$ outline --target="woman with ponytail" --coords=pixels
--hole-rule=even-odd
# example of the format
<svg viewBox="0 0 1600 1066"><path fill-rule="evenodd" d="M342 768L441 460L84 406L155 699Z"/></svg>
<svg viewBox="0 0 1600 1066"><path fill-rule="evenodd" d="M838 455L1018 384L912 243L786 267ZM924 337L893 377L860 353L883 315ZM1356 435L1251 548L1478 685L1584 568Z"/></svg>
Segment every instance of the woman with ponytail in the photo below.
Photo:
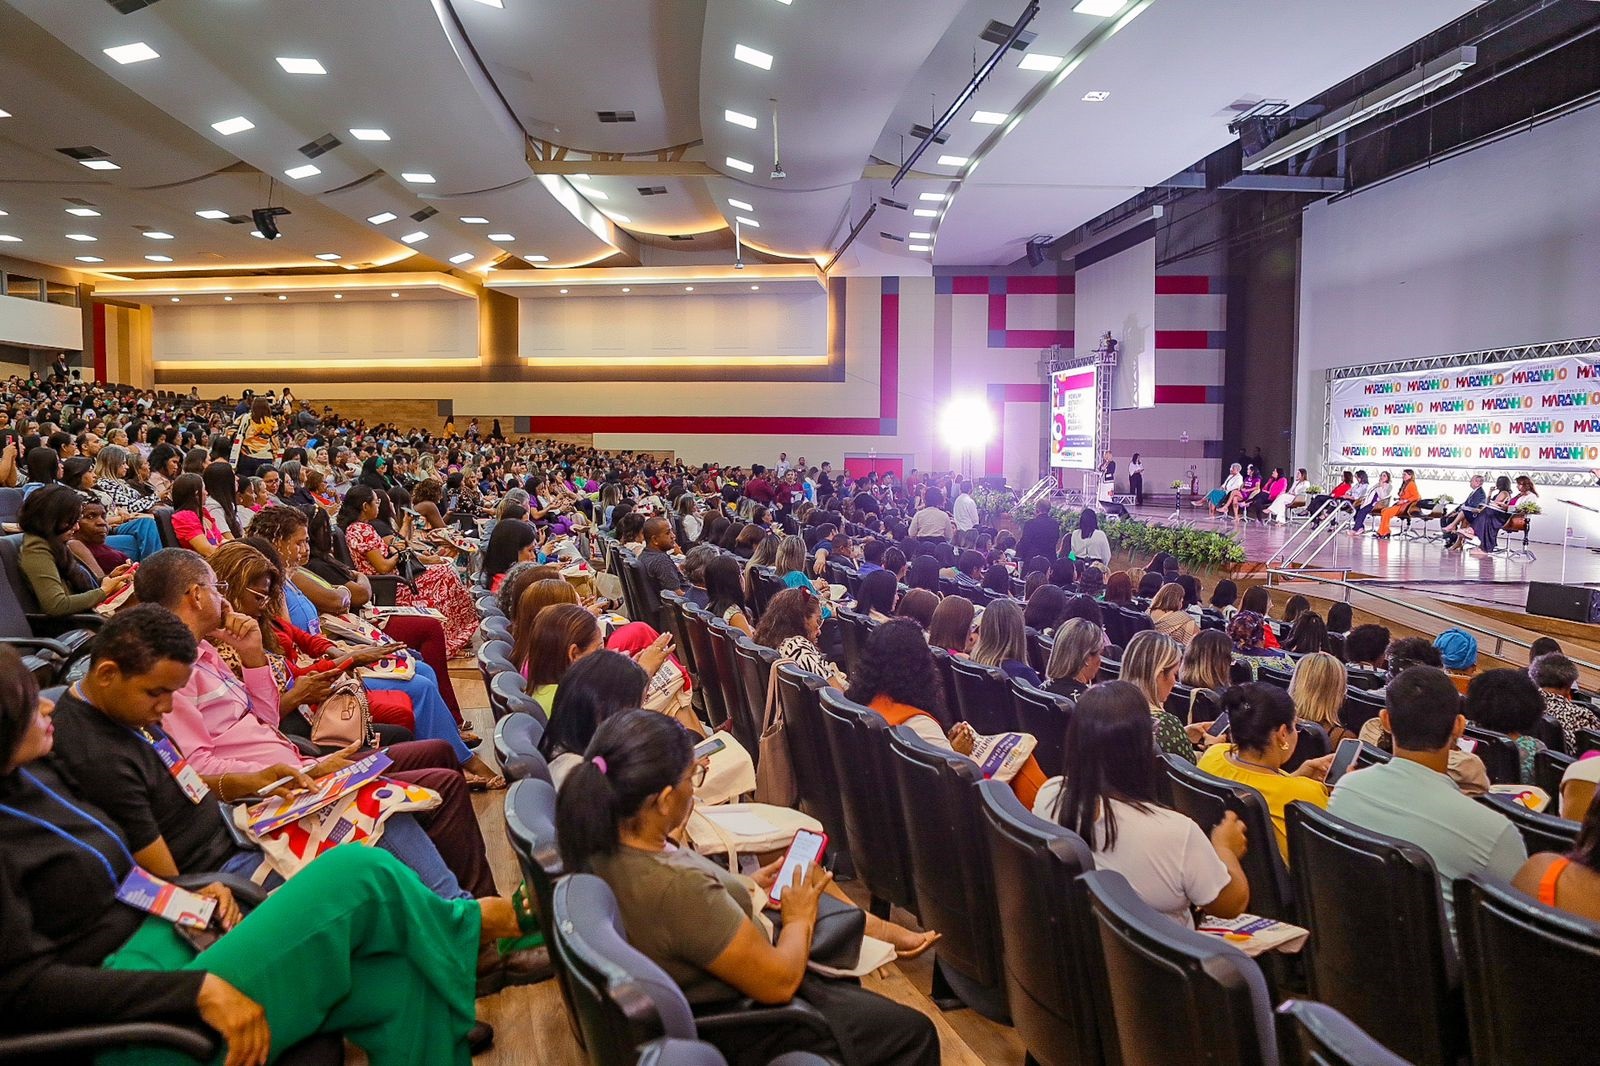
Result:
<svg viewBox="0 0 1600 1066"><path fill-rule="evenodd" d="M817 1009L830 1025L831 1037L788 1027L703 1032L735 1066L768 1062L777 1051L804 1050L869 1066L934 1066L941 1060L937 1035L928 1017L845 980L830 979L808 972L807 965L820 898L832 883L830 873L811 865L782 890L782 926L774 942L757 920L756 889L772 890L781 861L759 871L752 882L672 842L693 809L693 790L704 768L693 756L693 737L673 719L644 710L631 710L603 721L580 762L568 772L557 799L556 829L566 870L598 874L613 890L631 944L667 972L694 1005L751 998L762 1004L782 1004L798 997Z"/></svg>

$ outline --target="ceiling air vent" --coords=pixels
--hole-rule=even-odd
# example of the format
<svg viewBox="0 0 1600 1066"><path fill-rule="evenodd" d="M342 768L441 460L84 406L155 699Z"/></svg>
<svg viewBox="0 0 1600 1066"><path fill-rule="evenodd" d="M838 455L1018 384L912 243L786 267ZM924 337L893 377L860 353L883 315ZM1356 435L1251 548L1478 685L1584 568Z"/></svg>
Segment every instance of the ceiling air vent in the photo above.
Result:
<svg viewBox="0 0 1600 1066"><path fill-rule="evenodd" d="M429 206L411 214L409 217L418 222L423 222L438 214L438 210L436 208Z"/></svg>
<svg viewBox="0 0 1600 1066"><path fill-rule="evenodd" d="M980 34L980 38L985 41L997 45L1004 44L1013 29L1012 25L995 20L991 20ZM1038 34L1023 30L1011 47L1017 50L1025 50L1036 38Z"/></svg>
<svg viewBox="0 0 1600 1066"><path fill-rule="evenodd" d="M919 142L929 137L932 132L931 127L921 124L914 124L910 130L910 135L918 140ZM948 140L948 134L942 134L933 138L933 142L939 144L945 144Z"/></svg>
<svg viewBox="0 0 1600 1066"><path fill-rule="evenodd" d="M668 191L666 186L659 186L637 187L637 192L642 196L654 196L667 194Z"/></svg>
<svg viewBox="0 0 1600 1066"><path fill-rule="evenodd" d="M886 239L898 242L903 242L904 238L895 234L885 231L880 231L880 236Z"/></svg>
<svg viewBox="0 0 1600 1066"><path fill-rule="evenodd" d="M57 151L75 160L80 161L105 158L110 154L94 146L80 146L76 147L60 148Z"/></svg>
<svg viewBox="0 0 1600 1066"><path fill-rule="evenodd" d="M334 149L343 143L331 133L323 136L299 148L299 152L308 158L316 158Z"/></svg>
<svg viewBox="0 0 1600 1066"><path fill-rule="evenodd" d="M228 223L234 225L249 224L253 223L252 217L248 215L231 215L222 220Z"/></svg>
<svg viewBox="0 0 1600 1066"><path fill-rule="evenodd" d="M879 197L879 203L883 206L903 210L908 210L908 204L891 199L887 197Z"/></svg>
<svg viewBox="0 0 1600 1066"><path fill-rule="evenodd" d="M73 197L64 197L63 201L80 207L96 207L95 203L81 198Z"/></svg>
<svg viewBox="0 0 1600 1066"><path fill-rule="evenodd" d="M158 0L107 0L110 7L122 14L130 14L153 5Z"/></svg>
<svg viewBox="0 0 1600 1066"><path fill-rule="evenodd" d="M694 235L677 234L668 235L671 241L690 241L694 240Z"/></svg>
<svg viewBox="0 0 1600 1066"><path fill-rule="evenodd" d="M636 121L635 111L629 110L607 110L597 112L598 120L602 123L632 123Z"/></svg>

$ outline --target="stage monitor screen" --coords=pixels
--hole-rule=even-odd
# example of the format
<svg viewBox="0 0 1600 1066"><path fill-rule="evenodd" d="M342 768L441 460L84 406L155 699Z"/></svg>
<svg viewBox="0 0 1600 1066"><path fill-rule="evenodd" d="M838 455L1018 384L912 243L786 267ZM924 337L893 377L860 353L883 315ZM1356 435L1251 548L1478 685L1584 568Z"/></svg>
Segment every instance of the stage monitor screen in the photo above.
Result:
<svg viewBox="0 0 1600 1066"><path fill-rule="evenodd" d="M1097 395L1095 366L1053 372L1051 382L1051 439L1049 465L1053 468L1095 469L1098 463L1094 453L1097 430Z"/></svg>

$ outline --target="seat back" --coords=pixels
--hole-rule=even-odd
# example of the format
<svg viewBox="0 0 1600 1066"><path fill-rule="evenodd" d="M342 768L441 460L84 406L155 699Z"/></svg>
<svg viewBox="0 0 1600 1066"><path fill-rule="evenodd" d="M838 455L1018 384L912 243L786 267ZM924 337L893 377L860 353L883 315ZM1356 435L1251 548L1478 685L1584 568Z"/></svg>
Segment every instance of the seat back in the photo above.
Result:
<svg viewBox="0 0 1600 1066"><path fill-rule="evenodd" d="M759 566L754 568L752 585L754 605L757 615L764 613L773 595L782 590L784 586L770 566Z"/></svg>
<svg viewBox="0 0 1600 1066"><path fill-rule="evenodd" d="M1102 1029L1111 1037L1110 1022L1100 1023L1093 994L1099 956L1097 935L1078 876L1094 868L1088 845L1072 831L1037 818L1024 809L1008 785L990 780L979 785L984 831L990 856L1002 944L1003 971L1012 1020L1031 1060L1043 1066L1097 1066L1102 1060Z"/></svg>
<svg viewBox="0 0 1600 1066"><path fill-rule="evenodd" d="M1257 680L1285 689L1288 688L1292 680L1292 670L1269 664L1263 663L1257 668Z"/></svg>
<svg viewBox="0 0 1600 1066"><path fill-rule="evenodd" d="M1410 1066L1406 1061L1384 1047L1333 1007L1309 1000L1290 999L1281 1004L1277 1011L1277 1027L1280 1061L1284 1066Z"/></svg>
<svg viewBox="0 0 1600 1066"><path fill-rule="evenodd" d="M1377 690L1386 687L1386 677L1380 672L1361 667L1347 665L1347 683L1350 687L1365 691Z"/></svg>
<svg viewBox="0 0 1600 1066"><path fill-rule="evenodd" d="M1214 691L1209 689L1200 689L1177 682L1164 703L1164 708L1182 723L1214 721L1220 712Z"/></svg>
<svg viewBox="0 0 1600 1066"><path fill-rule="evenodd" d="M525 779L512 783L506 793L504 812L507 839L515 856L524 881L535 897L540 928L547 944L553 970L575 1034L581 1043L585 1039L578 1020L565 962L556 951L552 901L555 884L565 871L558 849L555 827L556 789L548 780Z"/></svg>
<svg viewBox="0 0 1600 1066"><path fill-rule="evenodd" d="M1071 699L1033 686L1021 679L1012 679L1010 683L1013 705L1017 715L1020 731L1032 735L1037 742L1033 755L1041 770L1048 776L1055 776L1063 772L1065 733L1076 703Z"/></svg>
<svg viewBox="0 0 1600 1066"><path fill-rule="evenodd" d="M527 694L525 680L517 670L497 672L490 681L489 696L491 709L497 721L511 713L527 713L542 725L548 724L548 712L536 700Z"/></svg>
<svg viewBox="0 0 1600 1066"><path fill-rule="evenodd" d="M538 747L546 725L532 715L518 712L507 714L496 723L493 739L496 758L503 774L511 782L531 777L551 781L549 768Z"/></svg>
<svg viewBox="0 0 1600 1066"><path fill-rule="evenodd" d="M1574 750L1570 753L1576 756L1581 756L1591 751L1600 750L1600 730L1584 727L1576 730L1574 736Z"/></svg>
<svg viewBox="0 0 1600 1066"><path fill-rule="evenodd" d="M1047 668L1049 659L1053 650L1053 640L1034 628L1028 627L1026 631L1026 635L1028 650L1028 661L1035 671L1042 677L1047 676Z"/></svg>
<svg viewBox="0 0 1600 1066"><path fill-rule="evenodd" d="M941 724L947 731L958 719L957 698L953 668L954 657L945 649L930 646L930 652L933 658L934 664L944 695L944 712L941 718Z"/></svg>
<svg viewBox="0 0 1600 1066"><path fill-rule="evenodd" d="M733 649L736 639L742 634L727 623L705 611L707 622L707 634L712 651L712 673L701 683L720 687L722 702L729 718L736 722L755 723L764 708L753 709L744 706L744 692L740 682ZM754 731L759 737L759 723Z"/></svg>
<svg viewBox="0 0 1600 1066"><path fill-rule="evenodd" d="M168 506L156 506L151 512L163 548L185 546L180 544L172 522L173 509ZM342 529L333 527L333 551L336 559L345 566L354 569L348 546Z"/></svg>
<svg viewBox="0 0 1600 1066"><path fill-rule="evenodd" d="M1577 760L1572 756L1561 754L1553 750L1547 749L1536 752L1534 763L1534 784L1544 790L1551 798L1551 810L1559 810L1559 803L1561 792L1561 781L1567 767Z"/></svg>
<svg viewBox="0 0 1600 1066"><path fill-rule="evenodd" d="M480 621L480 629L485 639L503 641L507 643L514 643L509 620L503 615L490 613Z"/></svg>
<svg viewBox="0 0 1600 1066"><path fill-rule="evenodd" d="M848 699L835 688L827 687L820 694L823 730L839 784L843 820L846 827L848 847L857 877L865 884L874 900L898 905L911 912L916 911L903 811L894 797L885 794L892 789L893 777L889 751L889 726L879 714Z"/></svg>
<svg viewBox="0 0 1600 1066"><path fill-rule="evenodd" d="M959 718L969 723L978 734L991 735L1018 730L1017 712L1012 703L1010 680L1000 668L980 664L968 659L951 657L950 661L956 697L956 712Z"/></svg>
<svg viewBox="0 0 1600 1066"><path fill-rule="evenodd" d="M891 760L905 823L919 919L925 927L939 930L944 935L936 948L938 969L953 990L966 1004L992 1020L1007 1020L1002 955L993 874L982 829L977 788L982 780L977 766L969 758L925 743L906 725L890 730Z"/></svg>
<svg viewBox="0 0 1600 1066"><path fill-rule="evenodd" d="M1274 1066L1278 1062L1269 991L1256 963L1223 940L1184 928L1146 905L1118 873L1092 870L1080 878L1087 889L1104 961L1103 973L1121 1066L1155 1066L1180 1061L1200 1061L1237 1066Z"/></svg>
<svg viewBox="0 0 1600 1066"><path fill-rule="evenodd" d="M1564 731L1557 720L1547 715L1541 715L1535 726L1534 735L1552 752L1559 754L1566 754L1566 744Z"/></svg>
<svg viewBox="0 0 1600 1066"><path fill-rule="evenodd" d="M32 586L20 569L20 550L23 534L0 535L0 567L4 572L22 612L26 614L39 614L41 610ZM24 617L24 632L16 635L29 635L32 631Z"/></svg>
<svg viewBox="0 0 1600 1066"><path fill-rule="evenodd" d="M785 726L785 735L802 807L823 823L833 846L848 850L849 844L837 774L822 722L820 694L827 682L792 663L783 663L777 671L778 696Z"/></svg>
<svg viewBox="0 0 1600 1066"><path fill-rule="evenodd" d="M1332 750L1331 739L1325 727L1317 723L1298 719L1296 726L1298 736L1296 746L1290 758L1282 764L1282 770L1287 773L1292 773L1305 762L1329 754Z"/></svg>
<svg viewBox="0 0 1600 1066"><path fill-rule="evenodd" d="M1244 824L1250 846L1240 861L1250 885L1250 909L1253 914L1293 922L1293 899L1287 871L1276 842L1276 836L1266 803L1258 791L1240 783L1219 778L1205 772L1178 756L1166 753L1162 757L1172 794L1173 807L1192 819L1208 834L1231 809Z"/></svg>
<svg viewBox="0 0 1600 1066"><path fill-rule="evenodd" d="M662 608L660 613L666 632L671 633L676 654L697 685L704 683L700 673L702 667L694 657L694 650L689 637L685 616L686 600L681 592L669 590L660 594Z"/></svg>
<svg viewBox="0 0 1600 1066"><path fill-rule="evenodd" d="M870 631L867 617L855 611L840 607L835 609L835 618L838 620L841 634L845 674L849 676L857 672Z"/></svg>
<svg viewBox="0 0 1600 1066"><path fill-rule="evenodd" d="M0 633L0 637L30 638L34 635L23 604L24 591L31 597L32 593L20 571L16 549L9 546L9 539L0 537L0 586Z"/></svg>
<svg viewBox="0 0 1600 1066"><path fill-rule="evenodd" d="M1468 1025L1474 1062L1510 1066L1589 1061L1593 1055L1594 976L1600 967L1600 924L1545 906L1500 882L1476 875L1456 881L1453 893L1461 952Z"/></svg>
<svg viewBox="0 0 1600 1066"><path fill-rule="evenodd" d="M480 645L476 658L477 665L486 688L497 673L508 671L520 673L510 659L513 649L510 642L498 640L488 640Z"/></svg>
<svg viewBox="0 0 1600 1066"><path fill-rule="evenodd" d="M1371 691L1355 687L1352 678L1352 685L1346 689L1346 696L1339 715L1341 726L1353 733L1359 733L1361 726L1378 715L1384 708L1384 699L1381 694L1375 694Z"/></svg>
<svg viewBox="0 0 1600 1066"><path fill-rule="evenodd" d="M1479 802L1510 819L1522 837L1528 853L1547 852L1566 854L1575 847L1581 823L1554 815L1533 811L1511 796L1493 793L1476 797ZM1551 794L1559 797L1559 792Z"/></svg>
<svg viewBox="0 0 1600 1066"><path fill-rule="evenodd" d="M1514 741L1506 735L1469 724L1465 728L1463 737L1476 743L1472 753L1482 759L1491 784L1518 784L1520 779L1520 763L1519 752Z"/></svg>
<svg viewBox="0 0 1600 1066"><path fill-rule="evenodd" d="M1435 867L1425 851L1413 844L1369 831L1303 802L1291 802L1286 813L1299 923L1311 930L1309 978L1312 997L1335 1008L1406 1061L1435 1066L1454 1062L1465 1049L1457 967L1445 920Z"/></svg>
<svg viewBox="0 0 1600 1066"><path fill-rule="evenodd" d="M746 635L737 632L733 641L734 662L740 683L741 699L738 709L748 710L749 715L734 714L732 731L759 767L759 738L766 706L773 664L781 657L775 650L756 644Z"/></svg>
<svg viewBox="0 0 1600 1066"><path fill-rule="evenodd" d="M0 523L15 524L18 518L23 500L22 488L0 487Z"/></svg>
<svg viewBox="0 0 1600 1066"><path fill-rule="evenodd" d="M662 969L629 944L614 895L604 881L590 874L572 874L557 881L552 895L551 952L567 970L571 1005L592 1066L634 1066L639 1045L662 1036L692 1040L696 1035L695 1022L681 990Z"/></svg>
<svg viewBox="0 0 1600 1066"><path fill-rule="evenodd" d="M716 658L711 641L710 628L711 614L693 603L685 602L683 610L684 621L692 652L699 669L696 679L703 698L707 714L712 724L719 724L730 719L730 710L726 703L723 688L715 678Z"/></svg>

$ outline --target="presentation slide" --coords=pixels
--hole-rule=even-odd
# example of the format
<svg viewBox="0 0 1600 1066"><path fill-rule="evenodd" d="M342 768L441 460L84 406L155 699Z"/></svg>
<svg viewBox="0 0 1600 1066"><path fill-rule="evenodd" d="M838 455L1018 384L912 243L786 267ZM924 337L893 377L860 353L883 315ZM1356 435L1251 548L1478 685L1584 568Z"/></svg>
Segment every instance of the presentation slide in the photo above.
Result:
<svg viewBox="0 0 1600 1066"><path fill-rule="evenodd" d="M1051 434L1050 467L1057 468L1095 469L1098 464L1094 451L1097 428L1096 369L1092 366L1054 372L1051 384Z"/></svg>

